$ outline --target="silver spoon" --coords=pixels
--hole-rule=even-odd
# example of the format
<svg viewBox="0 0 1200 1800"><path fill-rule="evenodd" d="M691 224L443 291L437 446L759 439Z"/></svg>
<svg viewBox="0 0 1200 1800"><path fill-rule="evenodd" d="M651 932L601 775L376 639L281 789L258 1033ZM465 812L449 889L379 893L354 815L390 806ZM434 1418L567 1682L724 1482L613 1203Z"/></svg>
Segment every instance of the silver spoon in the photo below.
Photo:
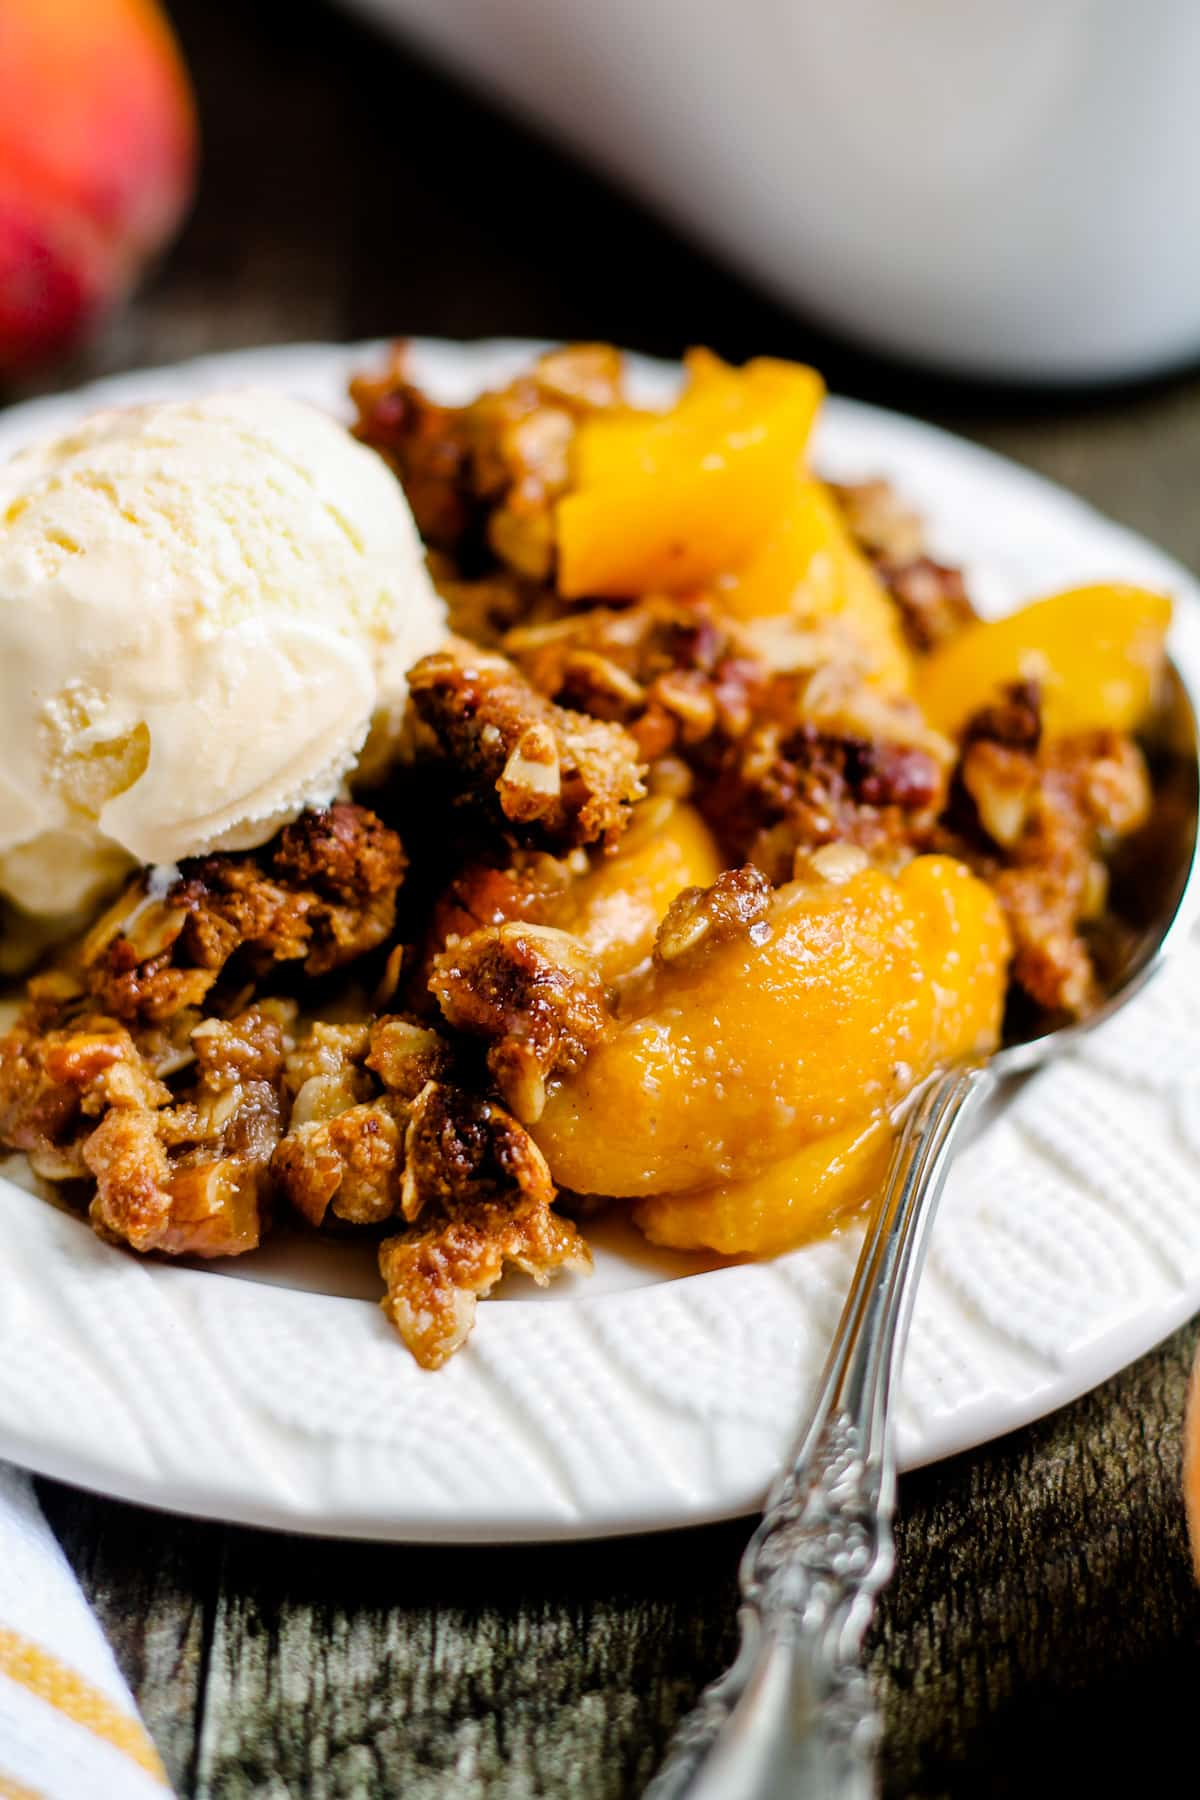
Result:
<svg viewBox="0 0 1200 1800"><path fill-rule="evenodd" d="M1177 668L1169 664L1164 703L1147 747L1155 780L1155 810L1149 826L1128 844L1113 874L1112 905L1135 930L1130 949L1102 1004L1083 1021L1023 1036L1015 1030L992 1058L955 1066L929 1080L911 1106L894 1151L886 1188L873 1214L817 1392L790 1464L777 1479L740 1565L740 1649L734 1665L707 1689L679 1729L644 1800L867 1800L875 1791L874 1752L879 1731L859 1653L876 1597L892 1571L895 1470L889 1407L933 1219L961 1128L1005 1078L1029 1071L1062 1053L1122 1007L1184 941L1200 894L1197 843L1198 741L1196 708Z"/></svg>

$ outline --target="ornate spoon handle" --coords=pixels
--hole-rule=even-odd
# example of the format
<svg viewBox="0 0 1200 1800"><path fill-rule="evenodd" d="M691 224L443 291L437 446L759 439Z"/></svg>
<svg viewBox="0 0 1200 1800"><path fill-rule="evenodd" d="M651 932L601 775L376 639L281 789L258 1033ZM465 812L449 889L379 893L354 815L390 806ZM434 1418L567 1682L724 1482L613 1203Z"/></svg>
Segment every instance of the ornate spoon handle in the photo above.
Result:
<svg viewBox="0 0 1200 1800"><path fill-rule="evenodd" d="M996 1079L982 1063L934 1077L910 1111L896 1145L884 1194L872 1217L815 1400L792 1461L775 1484L741 1562L741 1645L734 1666L706 1690L679 1730L644 1800L865 1800L873 1793L877 1727L859 1654L876 1595L892 1571L895 1473L889 1416L891 1386L907 1334L916 1287L957 1130Z"/></svg>

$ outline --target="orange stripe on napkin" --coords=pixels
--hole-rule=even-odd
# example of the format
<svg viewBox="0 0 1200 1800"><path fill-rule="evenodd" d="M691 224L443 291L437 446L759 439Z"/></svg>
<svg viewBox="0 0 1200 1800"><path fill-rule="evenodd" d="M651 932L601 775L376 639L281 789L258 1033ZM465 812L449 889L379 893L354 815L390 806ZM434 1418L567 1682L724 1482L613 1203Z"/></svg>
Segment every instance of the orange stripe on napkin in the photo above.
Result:
<svg viewBox="0 0 1200 1800"><path fill-rule="evenodd" d="M166 1776L159 1755L141 1723L114 1704L108 1697L68 1666L34 1642L0 1626L0 1673L43 1699L69 1719L126 1754L148 1774L166 1786Z"/></svg>
<svg viewBox="0 0 1200 1800"><path fill-rule="evenodd" d="M12 1780L0 1773L0 1800L43 1800L43 1796L36 1790Z"/></svg>

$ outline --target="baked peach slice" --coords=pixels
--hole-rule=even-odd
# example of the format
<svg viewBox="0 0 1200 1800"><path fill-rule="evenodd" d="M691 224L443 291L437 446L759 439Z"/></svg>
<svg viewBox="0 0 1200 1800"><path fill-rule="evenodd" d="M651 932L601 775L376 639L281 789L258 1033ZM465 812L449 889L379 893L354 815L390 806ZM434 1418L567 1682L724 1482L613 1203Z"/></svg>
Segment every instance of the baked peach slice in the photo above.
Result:
<svg viewBox="0 0 1200 1800"><path fill-rule="evenodd" d="M761 358L733 370L705 351L687 357L688 385L677 404L665 414L625 412L584 421L576 433L572 454L572 490L557 505L558 591L566 598L585 596L625 597L690 591L743 564L786 505L803 470L806 447L825 388L818 374L803 366Z"/></svg>
<svg viewBox="0 0 1200 1800"><path fill-rule="evenodd" d="M721 579L714 591L724 609L744 623L787 617L801 623L844 626L848 641L848 662L861 662L868 679L887 692L908 693L912 682L912 660L906 647L898 611L866 557L856 546L826 485L808 476L796 484L792 497L741 571Z"/></svg>
<svg viewBox="0 0 1200 1800"><path fill-rule="evenodd" d="M767 1256L786 1251L811 1238L826 1233L834 1221L880 1191L887 1175L894 1133L891 1121L883 1114L817 1138L785 1156L758 1175L690 1193L653 1196L633 1203L633 1219L649 1240L664 1247L683 1250L710 1249L726 1255Z"/></svg>
<svg viewBox="0 0 1200 1800"><path fill-rule="evenodd" d="M660 1241L704 1243L733 1253L804 1236L804 1208L764 1189L742 1232L730 1206L710 1232L699 1229L695 1195L705 1193L715 1217L731 1184L758 1181L784 1159L814 1152L801 1168L818 1194L821 1172L877 1120L885 1120L918 1080L945 1061L994 1047L1001 1024L1009 949L1006 926L992 891L950 857L918 857L896 877L855 862L843 853L844 879L800 879L775 893L748 929L706 945L703 929L685 938L683 953L664 959L661 935L652 974L631 1012L550 1095L534 1134L557 1182L578 1192L657 1200L645 1216ZM672 1198L682 1196L679 1232L672 1237Z"/></svg>
<svg viewBox="0 0 1200 1800"><path fill-rule="evenodd" d="M560 897L551 902L542 922L570 932L594 957L603 980L612 984L648 960L653 948L656 932L670 904L685 887L709 887L719 874L723 864L715 838L695 807L663 796L643 801L635 810L632 824L612 852L597 854L588 872L576 878Z"/></svg>
<svg viewBox="0 0 1200 1800"><path fill-rule="evenodd" d="M918 678L917 696L932 727L953 737L972 713L995 699L1000 688L1020 680L1036 680L1042 690L1044 730L1051 737L1100 728L1132 732L1143 722L1153 703L1164 671L1166 636L1172 613L1167 596L1122 583L1070 589L1029 605L999 619L972 625L927 658Z"/></svg>

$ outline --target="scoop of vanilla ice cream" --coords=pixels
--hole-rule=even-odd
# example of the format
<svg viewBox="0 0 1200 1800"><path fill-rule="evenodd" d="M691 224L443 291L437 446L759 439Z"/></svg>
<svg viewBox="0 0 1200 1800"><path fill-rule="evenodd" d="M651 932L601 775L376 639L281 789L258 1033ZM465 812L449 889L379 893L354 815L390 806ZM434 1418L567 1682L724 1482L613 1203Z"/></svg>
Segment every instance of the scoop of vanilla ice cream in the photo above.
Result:
<svg viewBox="0 0 1200 1800"><path fill-rule="evenodd" d="M408 667L443 637L444 618L402 490L382 461L321 411L272 393L250 390L98 413L56 439L28 448L0 469L0 891L30 913L74 913L132 863L167 863L211 849L247 848L262 842L303 808L331 800L374 724L399 715Z"/></svg>

